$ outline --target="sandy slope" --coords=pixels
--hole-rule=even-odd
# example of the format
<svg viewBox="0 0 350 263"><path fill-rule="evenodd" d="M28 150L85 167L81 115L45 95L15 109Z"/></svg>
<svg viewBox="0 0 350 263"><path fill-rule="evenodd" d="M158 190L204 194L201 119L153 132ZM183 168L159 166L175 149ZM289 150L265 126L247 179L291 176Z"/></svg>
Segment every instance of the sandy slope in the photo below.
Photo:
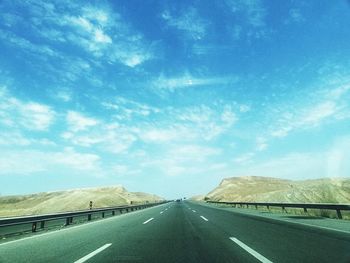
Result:
<svg viewBox="0 0 350 263"><path fill-rule="evenodd" d="M222 181L218 187L217 187L205 196L211 200L261 202L301 202L324 203L350 203L350 179L340 178L327 178L312 180L296 181L279 179L277 178L250 176L245 176L243 177L237 177L227 178Z"/></svg>
<svg viewBox="0 0 350 263"><path fill-rule="evenodd" d="M123 186L114 186L112 187L76 189L64 191L37 193L39 194L15 196L6 196L0 197L0 216L28 215L55 212L80 210L88 208L90 200L93 201L93 207L103 207L130 204L131 202L135 204L149 202L154 202L163 199L160 197L146 193L134 192L128 192Z"/></svg>

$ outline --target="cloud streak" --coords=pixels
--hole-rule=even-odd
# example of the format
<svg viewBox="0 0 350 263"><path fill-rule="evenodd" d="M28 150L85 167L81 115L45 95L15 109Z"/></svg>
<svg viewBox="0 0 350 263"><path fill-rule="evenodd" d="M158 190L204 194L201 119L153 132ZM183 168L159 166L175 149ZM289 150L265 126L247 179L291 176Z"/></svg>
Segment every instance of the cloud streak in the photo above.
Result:
<svg viewBox="0 0 350 263"><path fill-rule="evenodd" d="M210 78L206 77L196 77L188 73L183 74L177 77L167 77L162 73L157 79L153 80L151 86L157 91L161 92L165 91L174 92L182 89L199 87L204 86L212 86L226 84L233 81L236 81L236 78L232 77L233 78L227 77L214 77Z"/></svg>

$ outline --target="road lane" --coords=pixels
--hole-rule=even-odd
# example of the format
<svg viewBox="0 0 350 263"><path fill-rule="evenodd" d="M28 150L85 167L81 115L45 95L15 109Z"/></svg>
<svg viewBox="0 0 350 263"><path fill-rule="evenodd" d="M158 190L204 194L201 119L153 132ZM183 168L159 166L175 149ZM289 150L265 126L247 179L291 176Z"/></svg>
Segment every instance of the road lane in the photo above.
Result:
<svg viewBox="0 0 350 263"><path fill-rule="evenodd" d="M113 241L116 239L121 240L126 239L139 230L136 229L144 227L143 222L155 214L159 214L159 211L163 210L166 204L145 209L126 214L97 221L60 230L42 234L29 238L6 243L0 244L0 263L27 262L73 262L79 259L107 243L113 244L108 250L114 246Z"/></svg>
<svg viewBox="0 0 350 263"><path fill-rule="evenodd" d="M88 262L187 262L215 263L226 262L246 262L251 263L264 262L345 262L350 262L350 235L339 233L328 235L329 232L315 231L311 228L299 228L273 220L267 221L254 217L244 216L219 209L209 207L186 201L162 205L142 210L136 212L54 232L29 239L0 245L0 262L73 262L81 259L107 244L111 245L89 258Z"/></svg>
<svg viewBox="0 0 350 263"><path fill-rule="evenodd" d="M277 220L266 220L265 218L251 217L248 215L234 213L224 210L201 205L192 201L189 205L199 213L210 218L209 222L212 228L219 229L224 232L227 237L235 237L256 250L274 262L311 262L342 262L346 263L350 262L350 235L348 234L335 231L333 233L312 227L298 226L298 224L285 223Z"/></svg>
<svg viewBox="0 0 350 263"><path fill-rule="evenodd" d="M198 262L205 263L236 262L242 262L255 263L259 261L238 247L232 245L232 241L221 232L208 226L206 221L200 218L198 214L186 209L185 203L176 203L161 216L159 216L150 224L144 225L143 229L138 229L137 233L122 241L113 239L113 249L110 249L102 255L98 255L94 257L92 262L167 262L171 263L175 262L184 263Z"/></svg>

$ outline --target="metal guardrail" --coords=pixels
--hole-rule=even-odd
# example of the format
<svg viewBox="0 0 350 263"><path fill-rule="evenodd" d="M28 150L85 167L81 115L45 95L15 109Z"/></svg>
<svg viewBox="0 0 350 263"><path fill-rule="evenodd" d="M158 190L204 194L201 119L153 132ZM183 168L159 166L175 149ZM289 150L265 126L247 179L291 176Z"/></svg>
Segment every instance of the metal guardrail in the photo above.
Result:
<svg viewBox="0 0 350 263"><path fill-rule="evenodd" d="M237 206L244 207L242 206L247 206L247 208L250 206L254 206L257 210L258 206L268 207L266 208L268 209L271 207L281 207L283 212L284 210L285 212L285 208L300 208L304 210L304 212L307 212L307 209L333 210L335 210L339 219L342 219L342 216L341 211L350 211L350 204L339 204L317 203L276 203L254 202L235 202L215 201L211 201L207 200L206 202L208 203L221 204Z"/></svg>
<svg viewBox="0 0 350 263"><path fill-rule="evenodd" d="M109 207L101 208L86 210L67 212L57 213L38 215L28 216L15 217L7 218L0 218L0 227L16 226L17 225L32 224L32 229L31 227L32 232L36 232L38 224L40 223L40 227L42 230L45 226L45 222L54 220L65 219L66 221L65 226L69 225L73 223L73 217L80 217L86 215L88 221L91 221L92 215L101 214L104 219L106 212L111 212L111 215L114 216L116 211L119 211L119 213L123 213L123 211L128 212L132 211L146 208L162 204L168 201L163 201L165 202L151 203L137 205Z"/></svg>

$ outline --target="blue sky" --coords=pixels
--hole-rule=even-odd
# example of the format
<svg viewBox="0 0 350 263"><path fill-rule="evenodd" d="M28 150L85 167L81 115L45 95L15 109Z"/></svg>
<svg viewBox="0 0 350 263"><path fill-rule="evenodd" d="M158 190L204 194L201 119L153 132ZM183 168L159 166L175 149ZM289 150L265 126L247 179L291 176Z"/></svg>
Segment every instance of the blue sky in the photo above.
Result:
<svg viewBox="0 0 350 263"><path fill-rule="evenodd" d="M327 177L350 177L350 167L350 7L348 1L292 1L229 0L215 1L77 1L3 0L0 4L0 164L0 195L18 194L86 187L122 184L129 190L150 192L169 198L207 193L226 177L246 175L269 176L290 179L309 179Z"/></svg>

